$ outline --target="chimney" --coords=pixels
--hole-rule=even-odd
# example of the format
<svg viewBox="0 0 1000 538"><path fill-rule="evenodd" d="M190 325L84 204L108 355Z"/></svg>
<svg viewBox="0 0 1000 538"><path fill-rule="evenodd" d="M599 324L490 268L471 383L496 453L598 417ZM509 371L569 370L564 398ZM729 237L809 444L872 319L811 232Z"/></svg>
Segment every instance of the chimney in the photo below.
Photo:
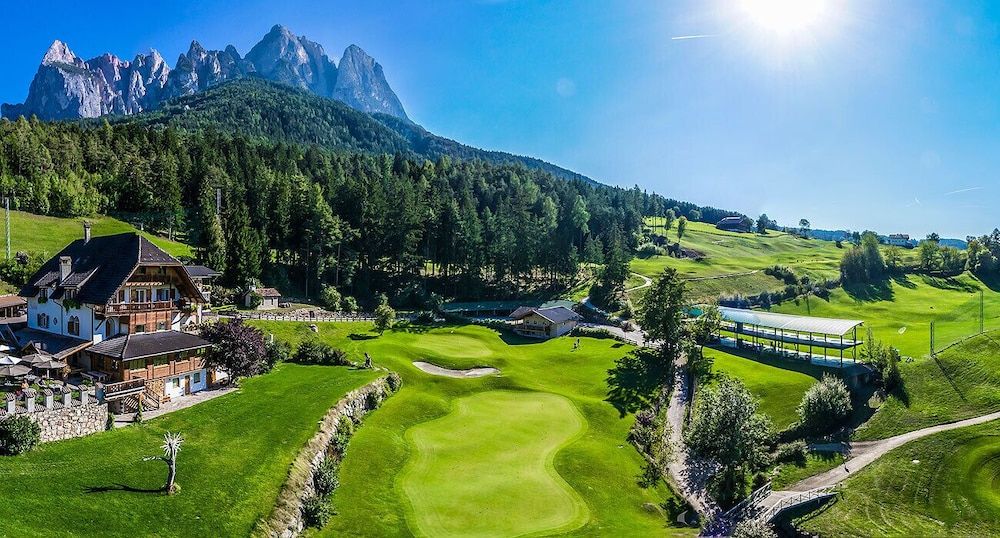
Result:
<svg viewBox="0 0 1000 538"><path fill-rule="evenodd" d="M84 221L83 224L84 235L83 238L85 244L90 242L91 236L91 225L88 221Z"/></svg>
<svg viewBox="0 0 1000 538"><path fill-rule="evenodd" d="M71 268L72 258L68 256L60 256L59 261L60 283L64 282L71 273Z"/></svg>

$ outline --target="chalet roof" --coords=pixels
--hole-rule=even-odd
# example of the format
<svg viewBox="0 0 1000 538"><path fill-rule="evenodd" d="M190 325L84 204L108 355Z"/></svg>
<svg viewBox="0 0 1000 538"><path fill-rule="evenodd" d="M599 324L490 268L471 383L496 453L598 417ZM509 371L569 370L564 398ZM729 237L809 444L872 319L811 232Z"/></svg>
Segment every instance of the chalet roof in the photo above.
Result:
<svg viewBox="0 0 1000 538"><path fill-rule="evenodd" d="M281 298L282 296L280 292L277 289L268 287L269 288L257 288L255 291L263 297L268 298Z"/></svg>
<svg viewBox="0 0 1000 538"><path fill-rule="evenodd" d="M13 333L22 352L34 353L41 352L47 353L59 359L67 357L91 344L90 340L56 334L41 330L29 328L23 328Z"/></svg>
<svg viewBox="0 0 1000 538"><path fill-rule="evenodd" d="M194 279L219 277L222 273L203 265L185 265L184 268L190 277Z"/></svg>
<svg viewBox="0 0 1000 538"><path fill-rule="evenodd" d="M50 259L30 278L19 294L25 297L36 297L40 287L56 287L50 298L59 299L67 287L78 289L76 299L82 303L106 304L138 266L181 266L180 262L139 234L130 232L114 235L95 237L86 242L82 239L76 240ZM60 258L64 256L71 258L71 273L60 283ZM194 290L193 283L189 282L191 289Z"/></svg>
<svg viewBox="0 0 1000 538"><path fill-rule="evenodd" d="M87 350L91 353L116 358L122 360L130 360L209 347L211 343L194 334L171 330L146 333L131 334L120 336L106 340L92 346Z"/></svg>
<svg viewBox="0 0 1000 538"><path fill-rule="evenodd" d="M511 318L517 320L523 319L529 315L533 314L537 314L554 323L561 323L567 321L580 319L579 314L563 306L558 306L546 308L538 308L523 306L517 309L510 314Z"/></svg>
<svg viewBox="0 0 1000 538"><path fill-rule="evenodd" d="M0 297L0 308L6 308L8 307L25 305L26 304L25 300L21 297L17 295L5 295Z"/></svg>

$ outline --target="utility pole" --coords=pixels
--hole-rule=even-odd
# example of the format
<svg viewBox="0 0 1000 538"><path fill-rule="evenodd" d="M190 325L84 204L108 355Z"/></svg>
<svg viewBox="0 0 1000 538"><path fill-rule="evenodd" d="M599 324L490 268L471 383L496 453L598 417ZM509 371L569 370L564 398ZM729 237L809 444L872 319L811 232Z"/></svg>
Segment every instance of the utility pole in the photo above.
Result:
<svg viewBox="0 0 1000 538"><path fill-rule="evenodd" d="M5 215L5 225L6 247L6 259L10 260L11 256L11 243L10 220L9 197L4 197Z"/></svg>

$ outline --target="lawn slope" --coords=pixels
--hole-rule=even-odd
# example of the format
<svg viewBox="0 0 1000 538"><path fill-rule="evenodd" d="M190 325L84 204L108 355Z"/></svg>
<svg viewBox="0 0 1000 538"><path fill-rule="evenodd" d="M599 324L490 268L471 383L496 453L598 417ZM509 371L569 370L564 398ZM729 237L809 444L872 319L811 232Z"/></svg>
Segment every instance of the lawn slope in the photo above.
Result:
<svg viewBox="0 0 1000 538"><path fill-rule="evenodd" d="M1000 435L995 422L945 432L912 442L890 452L845 482L842 495L831 507L798 522L805 531L825 537L872 536L1000 536L1000 489L997 484L1000 473Z"/></svg>
<svg viewBox="0 0 1000 538"><path fill-rule="evenodd" d="M83 236L82 222L87 219L92 225L92 235L97 236L138 231L129 224L110 217L101 216L73 219L38 215L12 210L10 219L12 252L23 251L39 252L54 255L71 242ZM189 257L193 255L191 247L143 232L141 233L168 253L176 257L181 256ZM3 223L0 219L0 230L3 230Z"/></svg>
<svg viewBox="0 0 1000 538"><path fill-rule="evenodd" d="M0 458L0 535L38 536L62 533L86 536L247 536L257 521L269 515L292 461L317 428L317 422L346 393L376 378L376 372L333 367L281 365L273 373L243 381L240 391L134 426L77 439L43 445L24 456ZM161 461L142 461L143 457L161 454L162 434L167 431L180 433L186 439L178 459L178 481L182 490L172 497L149 491L162 487L166 469Z"/></svg>

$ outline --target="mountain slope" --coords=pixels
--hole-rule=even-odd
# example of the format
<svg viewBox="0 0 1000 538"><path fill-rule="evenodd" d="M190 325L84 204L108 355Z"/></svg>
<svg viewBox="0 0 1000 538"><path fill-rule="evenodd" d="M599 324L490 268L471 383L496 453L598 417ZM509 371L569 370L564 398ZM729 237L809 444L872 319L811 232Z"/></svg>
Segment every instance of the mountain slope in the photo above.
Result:
<svg viewBox="0 0 1000 538"><path fill-rule="evenodd" d="M407 153L433 160L443 156L464 160L476 159L495 164L522 164L527 167L546 171L564 179L595 182L588 177L534 158L475 148L431 133L411 122L385 114L365 114L339 101L320 97L310 92L252 77L228 82L201 92L166 103L157 111L135 116L119 118L115 121L152 125L167 125L186 130L210 128L275 141L303 144L313 144L332 149L345 149L378 153Z"/></svg>
<svg viewBox="0 0 1000 538"><path fill-rule="evenodd" d="M224 82L256 74L260 77L307 90L321 96L338 99L361 111L385 113L406 120L406 114L399 100L386 81L381 65L358 46L352 45L345 50L339 69L320 44L294 34L284 26L276 25L243 58L232 44L221 50L207 50L196 41L192 41L187 53L181 54L172 70L156 50L128 61L107 53L86 61L76 56L65 43L55 40L44 56L23 104L4 104L0 109L5 118L35 115L44 120L92 118L108 115L131 115L155 109L167 100L200 92Z"/></svg>

